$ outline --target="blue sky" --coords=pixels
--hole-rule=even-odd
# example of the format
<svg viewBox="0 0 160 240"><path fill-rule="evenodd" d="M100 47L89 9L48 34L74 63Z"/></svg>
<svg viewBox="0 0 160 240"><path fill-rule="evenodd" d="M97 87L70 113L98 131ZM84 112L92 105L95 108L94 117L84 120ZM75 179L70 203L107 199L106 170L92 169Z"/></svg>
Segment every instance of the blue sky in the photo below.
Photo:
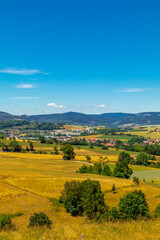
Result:
<svg viewBox="0 0 160 240"><path fill-rule="evenodd" d="M160 6L160 0L116 0L110 1L106 0L102 1L86 0L77 1L65 0L13 0L0 0L0 111L4 111L15 114L41 114L74 111L88 113L119 112L129 112L160 111L160 103L159 99L160 93Z"/></svg>

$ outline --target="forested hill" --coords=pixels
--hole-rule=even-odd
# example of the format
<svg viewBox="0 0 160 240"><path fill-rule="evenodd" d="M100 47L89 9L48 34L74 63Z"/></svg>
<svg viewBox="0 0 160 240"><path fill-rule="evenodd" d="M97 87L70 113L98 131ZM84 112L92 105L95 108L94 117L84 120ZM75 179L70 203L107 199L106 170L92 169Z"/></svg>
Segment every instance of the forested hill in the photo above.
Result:
<svg viewBox="0 0 160 240"><path fill-rule="evenodd" d="M93 126L98 125L113 126L119 126L127 124L137 124L141 125L150 124L160 124L160 112L147 112L135 114L127 113L113 113L93 114L86 114L74 112L61 113L57 114L37 115L25 116L27 115L18 116L3 112L0 112L0 120L9 120L20 119L37 122L45 122L60 123L84 125Z"/></svg>

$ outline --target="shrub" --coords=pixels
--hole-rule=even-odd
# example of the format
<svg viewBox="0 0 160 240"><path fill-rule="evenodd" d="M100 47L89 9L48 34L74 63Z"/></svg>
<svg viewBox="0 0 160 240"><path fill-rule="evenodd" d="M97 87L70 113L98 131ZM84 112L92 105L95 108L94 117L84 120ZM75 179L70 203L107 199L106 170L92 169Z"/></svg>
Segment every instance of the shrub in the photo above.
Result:
<svg viewBox="0 0 160 240"><path fill-rule="evenodd" d="M52 222L45 213L41 212L42 213L34 213L34 215L30 217L30 222L29 227L38 226L45 226L50 227L52 223Z"/></svg>
<svg viewBox="0 0 160 240"><path fill-rule="evenodd" d="M160 217L160 205L159 203L154 212L154 216L157 218L158 217Z"/></svg>
<svg viewBox="0 0 160 240"><path fill-rule="evenodd" d="M102 148L102 150L109 150L109 148L105 145L103 145Z"/></svg>
<svg viewBox="0 0 160 240"><path fill-rule="evenodd" d="M120 219L120 215L116 207L113 207L110 211L109 209L108 216L108 220L112 221Z"/></svg>
<svg viewBox="0 0 160 240"><path fill-rule="evenodd" d="M84 165L76 172L85 173L89 173L102 175L107 176L111 176L112 174L112 173L109 167L106 163L99 163L101 162L97 163L98 162L94 163L94 166L88 166Z"/></svg>
<svg viewBox="0 0 160 240"><path fill-rule="evenodd" d="M21 153L26 153L26 150L25 149L21 149Z"/></svg>
<svg viewBox="0 0 160 240"><path fill-rule="evenodd" d="M143 217L149 217L149 211L146 200L145 196L140 189L138 192L137 190L131 193L128 193L127 195L120 199L119 205L119 212L122 219L137 219Z"/></svg>
<svg viewBox="0 0 160 240"><path fill-rule="evenodd" d="M90 162L91 158L89 155L86 155L86 158L87 162Z"/></svg>
<svg viewBox="0 0 160 240"><path fill-rule="evenodd" d="M12 217L8 215L4 215L6 214L0 216L0 229L9 229L14 227L14 225L12 223Z"/></svg>
<svg viewBox="0 0 160 240"><path fill-rule="evenodd" d="M139 185L139 178L134 176L133 178L133 182L138 185Z"/></svg>
<svg viewBox="0 0 160 240"><path fill-rule="evenodd" d="M116 193L116 188L114 183L113 182L112 191L114 193Z"/></svg>

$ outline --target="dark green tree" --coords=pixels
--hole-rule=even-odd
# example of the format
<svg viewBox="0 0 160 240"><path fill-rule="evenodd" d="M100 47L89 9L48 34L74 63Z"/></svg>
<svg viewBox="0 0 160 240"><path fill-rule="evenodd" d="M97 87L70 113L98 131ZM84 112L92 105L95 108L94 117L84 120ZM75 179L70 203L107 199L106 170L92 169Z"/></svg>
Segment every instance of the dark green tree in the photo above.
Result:
<svg viewBox="0 0 160 240"><path fill-rule="evenodd" d="M119 155L118 160L114 169L114 176L117 177L129 179L130 177L133 173L132 169L130 168L129 167L129 162L134 158L130 157L130 155L129 154L125 152L121 152Z"/></svg>
<svg viewBox="0 0 160 240"><path fill-rule="evenodd" d="M74 159L76 154L74 152L73 146L69 144L66 144L62 146L63 155L63 159L66 160L70 160Z"/></svg>
<svg viewBox="0 0 160 240"><path fill-rule="evenodd" d="M54 154L58 155L59 153L59 152L56 146L54 146Z"/></svg>
<svg viewBox="0 0 160 240"><path fill-rule="evenodd" d="M141 165L146 166L150 165L149 159L149 155L147 153L143 152L141 153L139 153L136 159L135 165L136 164L137 165Z"/></svg>
<svg viewBox="0 0 160 240"><path fill-rule="evenodd" d="M12 152L20 152L22 148L21 144L20 146L19 143L16 141L11 141L9 144L9 148L10 148Z"/></svg>
<svg viewBox="0 0 160 240"><path fill-rule="evenodd" d="M42 143L46 143L46 141L45 137L41 135L40 137L39 135L39 141Z"/></svg>
<svg viewBox="0 0 160 240"><path fill-rule="evenodd" d="M67 211L68 212L73 216L81 215L82 213L81 195L81 185L80 181L73 180L69 182L67 181L64 186L64 191L63 189L62 194L60 198L60 201L63 202L65 207Z"/></svg>
<svg viewBox="0 0 160 240"><path fill-rule="evenodd" d="M32 142L31 141L27 142L29 143L29 149L30 151L34 151L34 146Z"/></svg>
<svg viewBox="0 0 160 240"><path fill-rule="evenodd" d="M107 208L104 201L104 195L101 190L100 183L101 182L93 180L87 179L89 180L82 181L81 186L81 198L82 208L85 216L89 218L90 219L94 219L98 220L100 216L106 212Z"/></svg>
<svg viewBox="0 0 160 240"><path fill-rule="evenodd" d="M149 211L148 207L144 193L140 190L139 191L135 190L134 192L130 193L127 194L127 195L120 199L120 201L118 205L119 207L119 212L122 219L138 219L144 217L149 217Z"/></svg>

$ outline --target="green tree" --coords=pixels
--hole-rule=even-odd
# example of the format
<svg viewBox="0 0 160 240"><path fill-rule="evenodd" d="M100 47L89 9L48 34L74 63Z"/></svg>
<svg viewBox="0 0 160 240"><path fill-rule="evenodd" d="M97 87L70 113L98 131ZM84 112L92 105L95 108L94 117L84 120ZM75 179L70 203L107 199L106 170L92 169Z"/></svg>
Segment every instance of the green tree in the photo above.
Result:
<svg viewBox="0 0 160 240"><path fill-rule="evenodd" d="M74 152L73 146L69 144L66 144L62 146L63 155L63 159L65 160L69 160L74 159L76 154Z"/></svg>
<svg viewBox="0 0 160 240"><path fill-rule="evenodd" d="M54 154L58 155L59 153L58 149L55 145L54 147Z"/></svg>
<svg viewBox="0 0 160 240"><path fill-rule="evenodd" d="M40 137L39 135L39 141L42 143L46 143L46 141L45 137L41 135Z"/></svg>
<svg viewBox="0 0 160 240"><path fill-rule="evenodd" d="M67 181L64 186L64 191L63 189L62 194L60 198L60 201L63 202L65 207L67 211L68 212L73 216L81 215L82 213L81 195L81 185L80 181L72 180L71 182Z"/></svg>
<svg viewBox="0 0 160 240"><path fill-rule="evenodd" d="M88 163L89 162L91 161L91 157L88 155L86 155L86 159Z"/></svg>
<svg viewBox="0 0 160 240"><path fill-rule="evenodd" d="M122 152L119 154L118 161L116 164L116 167L114 169L114 176L117 177L129 179L130 177L133 173L132 169L128 167L130 166L128 165L129 163L133 158L132 157L131 158L129 154L125 152Z"/></svg>
<svg viewBox="0 0 160 240"><path fill-rule="evenodd" d="M149 155L147 153L143 152L141 153L139 153L136 159L136 160L135 164L138 165L148 166L150 164L149 159Z"/></svg>
<svg viewBox="0 0 160 240"><path fill-rule="evenodd" d="M122 219L137 219L143 217L149 217L149 211L148 207L144 193L140 190L139 191L135 190L134 192L130 193L127 194L127 195L120 199L120 201L118 205L119 207L119 212Z"/></svg>
<svg viewBox="0 0 160 240"><path fill-rule="evenodd" d="M22 145L18 145L20 144L16 141L11 141L9 144L9 148L10 148L12 152L20 152L22 147L20 146Z"/></svg>
<svg viewBox="0 0 160 240"><path fill-rule="evenodd" d="M82 208L85 216L89 218L90 219L94 219L98 220L100 216L106 212L107 208L104 201L104 195L101 190L100 183L101 182L93 180L87 179L89 180L82 181L81 186L81 196Z"/></svg>
<svg viewBox="0 0 160 240"><path fill-rule="evenodd" d="M62 196L61 196L59 201L63 202L67 212L70 212L72 216L83 215L85 215L87 218L92 219L98 220L100 216L106 212L108 208L105 204L104 199L104 194L102 193L99 181L91 180L89 179L81 182L73 180L70 182L66 182L64 186L64 190L62 192Z"/></svg>
<svg viewBox="0 0 160 240"><path fill-rule="evenodd" d="M140 181L139 183L139 178L135 176L133 178L133 182L137 185L139 185Z"/></svg>
<svg viewBox="0 0 160 240"><path fill-rule="evenodd" d="M31 141L27 142L29 143L29 149L30 151L34 151L34 146L32 142Z"/></svg>

